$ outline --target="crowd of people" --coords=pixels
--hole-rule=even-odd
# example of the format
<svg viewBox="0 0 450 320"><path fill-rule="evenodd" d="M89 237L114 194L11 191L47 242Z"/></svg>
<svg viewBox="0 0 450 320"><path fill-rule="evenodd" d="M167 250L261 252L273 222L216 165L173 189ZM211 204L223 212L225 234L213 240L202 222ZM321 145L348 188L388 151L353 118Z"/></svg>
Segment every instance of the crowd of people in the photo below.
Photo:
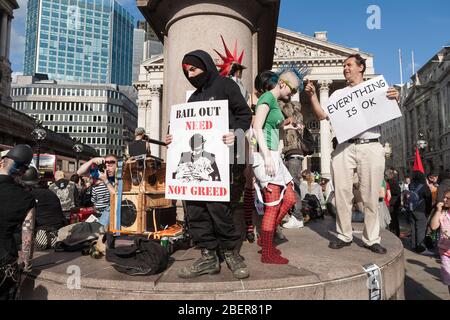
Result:
<svg viewBox="0 0 450 320"><path fill-rule="evenodd" d="M335 146L331 160L332 175L327 177L301 168L304 158L314 152L314 142L309 131L304 125L299 105L289 99L303 89L311 102L311 110L318 120L328 120L328 115L318 99L314 84L309 80L303 88L306 73L290 67L277 72L263 71L255 80L254 96L247 93L240 78L245 67L238 64L229 69L234 73L221 76L211 56L203 51L197 50L184 55L182 68L187 80L196 90L188 102L219 100L229 100L229 130L247 130L247 165L239 165L234 158L230 163L232 198L230 202L185 201L185 213L190 235L196 247L200 249L200 257L193 264L178 271L180 278L195 278L202 275L219 273L224 260L236 279L245 279L251 275L239 251L242 240L233 220L236 202L243 197L246 240L260 246L261 262L267 264L289 264L288 260L274 243L275 238L282 236L282 229L300 229L313 220L323 219L325 212L336 219L337 238L330 241L329 248L336 250L352 245L355 212L360 212L364 223L362 238L365 248L376 254L385 254L388 250L381 245L380 229L385 228L402 237L400 219L403 213L411 224L411 246L418 254L433 250L426 240L429 233L440 234L433 244L441 257L443 282L450 287L450 247L449 178L448 173L437 175L414 171L412 177L399 182L399 173L394 169L385 170L384 149L380 142L380 128L376 127ZM54 248L58 238L58 231L69 224L71 216L80 207L92 207L100 225L107 231L109 224L111 195L115 194L116 174L119 159L115 155L93 158L81 166L75 175L68 179L61 171L55 172L54 183L48 186L40 181L38 171L31 164L33 153L28 145L18 145L0 158L0 202L3 206L0 218L0 300L13 298L18 286L21 271L31 271L33 250ZM344 62L344 76L349 86L353 87L363 82L366 65L360 55L351 55ZM255 200L261 204L262 221L260 229L255 232L253 217ZM235 145L236 136L231 132L224 135L221 142L232 149ZM388 99L399 100L399 93L391 87L387 92ZM140 127L136 131L136 141L141 140L146 131ZM173 137L169 134L164 141L170 149Z"/></svg>

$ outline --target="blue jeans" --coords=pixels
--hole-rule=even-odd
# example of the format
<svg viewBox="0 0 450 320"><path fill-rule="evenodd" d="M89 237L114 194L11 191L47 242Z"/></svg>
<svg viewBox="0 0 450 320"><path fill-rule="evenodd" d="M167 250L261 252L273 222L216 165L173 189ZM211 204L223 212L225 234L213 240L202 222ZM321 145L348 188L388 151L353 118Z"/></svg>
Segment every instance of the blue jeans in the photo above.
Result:
<svg viewBox="0 0 450 320"><path fill-rule="evenodd" d="M99 223L106 227L108 227L110 222L110 206L108 206L104 208L100 210L99 209L99 214L101 215L99 219Z"/></svg>

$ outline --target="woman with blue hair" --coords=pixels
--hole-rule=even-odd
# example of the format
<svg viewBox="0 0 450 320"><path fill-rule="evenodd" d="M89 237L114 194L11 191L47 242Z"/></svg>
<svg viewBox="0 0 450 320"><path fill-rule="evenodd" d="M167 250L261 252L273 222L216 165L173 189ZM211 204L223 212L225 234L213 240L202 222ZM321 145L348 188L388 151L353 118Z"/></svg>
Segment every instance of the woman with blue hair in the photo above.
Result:
<svg viewBox="0 0 450 320"><path fill-rule="evenodd" d="M294 69L287 69L278 74L268 71L261 73L256 87L258 91L264 92L259 99L256 108L256 113L253 126L254 134L253 147L259 151L253 151L253 168L258 185L257 192L260 201L264 203L265 207L258 244L262 246L261 262L272 264L288 264L289 260L281 256L281 252L274 247L273 240L277 225L279 225L286 214L296 203L296 195L293 188L293 179L283 162L281 155L283 147L283 130L285 119L277 100L289 100L291 96L295 95L302 83L302 77L299 77ZM263 192L263 200L261 195L260 188Z"/></svg>

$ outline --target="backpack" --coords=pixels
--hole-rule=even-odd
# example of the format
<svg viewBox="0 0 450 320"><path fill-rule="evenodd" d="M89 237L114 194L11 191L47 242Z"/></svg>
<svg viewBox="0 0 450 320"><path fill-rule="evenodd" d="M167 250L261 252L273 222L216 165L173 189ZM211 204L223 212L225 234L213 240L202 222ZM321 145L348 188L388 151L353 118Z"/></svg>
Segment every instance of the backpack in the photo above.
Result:
<svg viewBox="0 0 450 320"><path fill-rule="evenodd" d="M410 184L410 190L405 190L404 193L403 198L404 196L403 207L408 211L413 212L423 201L424 200L420 198L419 194L420 190L425 186L421 184L412 189Z"/></svg>
<svg viewBox="0 0 450 320"><path fill-rule="evenodd" d="M307 215L309 215L310 219L314 220L315 219L324 219L324 216L320 202L316 196L312 194L306 194L302 202L302 208L303 212Z"/></svg>
<svg viewBox="0 0 450 320"><path fill-rule="evenodd" d="M66 251L70 252L79 251L91 245L91 243L99 237L103 228L104 228L100 223L96 222L88 223L90 222L81 222L79 223L72 224L59 229L57 235L57 240L55 246L55 251Z"/></svg>
<svg viewBox="0 0 450 320"><path fill-rule="evenodd" d="M116 248L114 240L111 240L111 236L107 235L108 245L106 252L106 260L113 263L113 268L118 271L133 276L137 276L152 275L160 273L166 270L169 262L169 255L166 249L156 242L145 238L136 238L133 244L129 246L120 247Z"/></svg>

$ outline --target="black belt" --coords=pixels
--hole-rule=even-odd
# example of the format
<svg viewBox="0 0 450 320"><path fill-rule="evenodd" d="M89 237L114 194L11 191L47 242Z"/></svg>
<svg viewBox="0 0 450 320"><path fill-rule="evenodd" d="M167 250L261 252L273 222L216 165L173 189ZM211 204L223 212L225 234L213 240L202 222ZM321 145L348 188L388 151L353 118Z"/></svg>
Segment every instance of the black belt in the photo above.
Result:
<svg viewBox="0 0 450 320"><path fill-rule="evenodd" d="M345 143L356 144L365 144L379 142L381 141L377 138L378 139L350 139Z"/></svg>

